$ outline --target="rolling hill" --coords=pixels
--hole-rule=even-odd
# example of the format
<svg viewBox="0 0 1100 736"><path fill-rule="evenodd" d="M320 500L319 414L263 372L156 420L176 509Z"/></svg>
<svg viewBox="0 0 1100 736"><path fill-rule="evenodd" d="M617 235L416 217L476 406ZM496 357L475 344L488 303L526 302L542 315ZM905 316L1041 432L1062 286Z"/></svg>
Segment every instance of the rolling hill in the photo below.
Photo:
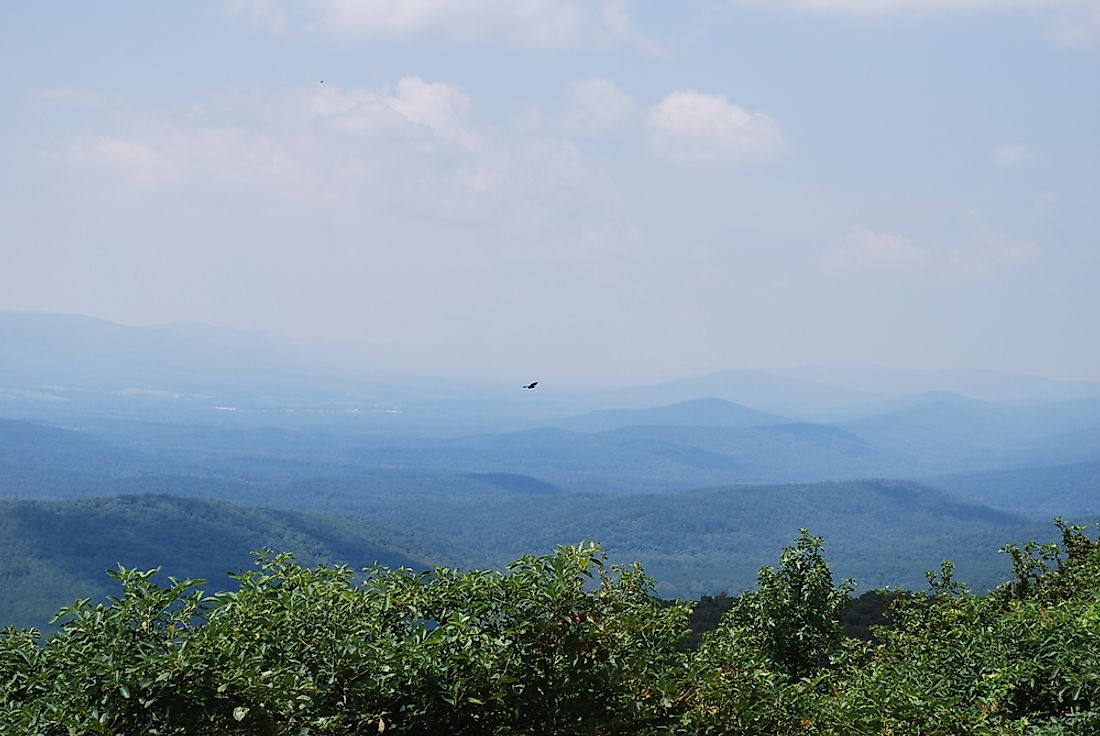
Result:
<svg viewBox="0 0 1100 736"><path fill-rule="evenodd" d="M634 426L721 427L735 427L744 428L775 424L790 423L790 419L760 411L722 399L702 398L673 404L641 409L612 409L598 410L564 420L555 425L574 432L593 433Z"/></svg>
<svg viewBox="0 0 1100 736"><path fill-rule="evenodd" d="M361 517L351 519L254 508L216 501L155 495L79 499L65 502L0 501L0 577L3 593L0 597L0 625L43 625L54 612L79 597L98 597L115 592L103 571L119 564L144 569L160 565L164 576L205 578L221 589L230 584L224 575L251 566L250 552L264 548L293 552L305 563L345 563L357 568L377 563L422 569L433 564L479 565L483 558L429 534L373 522Z"/></svg>
<svg viewBox="0 0 1100 736"><path fill-rule="evenodd" d="M967 473L927 478L926 482L962 498L1036 518L1051 518L1056 516L1100 518L1100 461L1057 466L1017 468L979 473Z"/></svg>

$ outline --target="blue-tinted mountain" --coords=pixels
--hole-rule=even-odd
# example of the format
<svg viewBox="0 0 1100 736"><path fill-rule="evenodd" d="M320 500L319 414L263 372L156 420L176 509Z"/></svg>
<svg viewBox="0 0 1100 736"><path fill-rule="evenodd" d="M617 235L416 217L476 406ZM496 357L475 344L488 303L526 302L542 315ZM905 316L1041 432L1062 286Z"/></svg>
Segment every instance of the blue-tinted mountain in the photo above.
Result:
<svg viewBox="0 0 1100 736"><path fill-rule="evenodd" d="M1026 467L975 473L967 473L936 477L925 479L929 484L971 501L1042 519L1048 519L1059 515L1081 519L1100 519L1100 460L1066 465L1041 467Z"/></svg>
<svg viewBox="0 0 1100 736"><path fill-rule="evenodd" d="M863 364L807 366L776 371L784 376L882 396L895 396L939 392L956 393L995 403L1044 403L1100 397L1100 381L1058 380L997 370L977 370L971 369L937 370L909 369Z"/></svg>
<svg viewBox="0 0 1100 736"><path fill-rule="evenodd" d="M701 398L652 408L595 410L560 422L557 426L576 432L598 432L635 426L720 427L751 427L787 423L790 419L717 398Z"/></svg>
<svg viewBox="0 0 1100 736"><path fill-rule="evenodd" d="M0 625L44 625L52 613L79 597L98 597L115 592L103 572L120 564L144 569L160 565L164 575L209 579L221 590L231 583L224 575L250 567L252 551L267 548L294 553L306 563L345 563L357 568L376 563L425 569L433 564L478 564L483 559L427 533L375 522L361 516L352 519L248 507L216 501L158 495L88 498L62 502L0 501L0 580L5 581L0 599Z"/></svg>
<svg viewBox="0 0 1100 736"><path fill-rule="evenodd" d="M1091 442L1094 437L1100 437L1100 399L1089 399L1041 404L997 404L943 392L912 398L904 408L838 424L844 428L867 439L877 449L933 459L946 469L960 470L1080 462L1100 458L1100 443Z"/></svg>
<svg viewBox="0 0 1100 736"><path fill-rule="evenodd" d="M605 392L603 399L608 404L637 408L688 401L702 397L714 397L744 405L764 412L805 420L818 420L832 418L849 406L864 404L884 398L881 394L856 388L838 387L815 381L780 375L768 371L734 369L650 385L626 388Z"/></svg>

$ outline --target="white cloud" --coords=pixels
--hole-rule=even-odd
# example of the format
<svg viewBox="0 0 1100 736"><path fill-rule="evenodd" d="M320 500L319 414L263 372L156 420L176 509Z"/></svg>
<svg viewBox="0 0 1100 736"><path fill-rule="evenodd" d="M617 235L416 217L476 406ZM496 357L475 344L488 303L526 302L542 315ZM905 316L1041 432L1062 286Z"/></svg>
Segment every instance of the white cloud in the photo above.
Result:
<svg viewBox="0 0 1100 736"><path fill-rule="evenodd" d="M862 225L855 225L844 242L825 251L822 260L822 264L827 273L885 272L889 273L918 272L929 268L933 260L931 253L925 249L915 245L903 236L877 233Z"/></svg>
<svg viewBox="0 0 1100 736"><path fill-rule="evenodd" d="M1060 203L1061 199L1059 195L1056 191L1047 189L1039 192L1036 196L1033 205L1035 211L1041 214L1045 214L1050 212L1056 208Z"/></svg>
<svg viewBox="0 0 1100 736"><path fill-rule="evenodd" d="M71 139L60 151L44 154L41 159L50 166L68 165L80 169L118 172L126 182L142 187L159 186L173 179L176 174L171 160L147 142L131 138L108 135L80 134Z"/></svg>
<svg viewBox="0 0 1100 736"><path fill-rule="evenodd" d="M407 77L400 80L397 86L397 94L386 98L385 103L411 123L426 127L442 139L468 147L477 146L477 136L468 129L470 117L470 99L456 87L441 83L429 83L417 77Z"/></svg>
<svg viewBox="0 0 1100 736"><path fill-rule="evenodd" d="M1074 45L1089 43L1100 34L1100 0L731 0L737 5L762 5L772 8L783 8L813 12L867 16L957 14L988 12L1030 11L1046 18L1049 24L1049 35L1061 44Z"/></svg>
<svg viewBox="0 0 1100 736"><path fill-rule="evenodd" d="M788 145L776 122L764 113L751 113L732 103L722 96L687 90L670 94L649 111L648 120L650 147L657 158L674 163L693 166L709 166L726 165L770 158L782 152Z"/></svg>
<svg viewBox="0 0 1100 736"><path fill-rule="evenodd" d="M1100 34L1100 0L1079 0L1079 2L1066 2L1066 9L1062 11L1056 19L1049 35L1056 41L1064 45L1074 46L1088 44L1095 40Z"/></svg>
<svg viewBox="0 0 1100 736"><path fill-rule="evenodd" d="M624 121L633 113L635 106L634 100L627 94L613 83L600 77L593 77L573 83L569 91L569 98L561 118L561 128L566 132L578 134L596 134L612 129Z"/></svg>
<svg viewBox="0 0 1100 736"><path fill-rule="evenodd" d="M577 238L577 242L580 247L579 254L587 256L598 255L622 255L637 248L643 237L643 231L637 226L624 226L608 224L586 224L582 228Z"/></svg>
<svg viewBox="0 0 1100 736"><path fill-rule="evenodd" d="M99 95L94 91L86 89L64 88L51 88L39 90L34 97L36 101L46 103L69 104L91 104L99 101Z"/></svg>
<svg viewBox="0 0 1100 736"><path fill-rule="evenodd" d="M884 15L894 13L914 13L969 12L985 10L1001 10L1025 8L1046 8L1058 4L1058 0L985 0L732 0L737 4L748 5L752 4L791 8L801 10L869 15Z"/></svg>
<svg viewBox="0 0 1100 736"><path fill-rule="evenodd" d="M900 235L878 233L862 225L855 225L844 242L825 250L821 257L822 270L829 275L857 274L874 275L920 275L953 278L988 278L1004 267L1036 259L1040 254L1040 248L1032 243L1012 241L992 229L984 228L970 238L968 245L940 250L933 250L916 245L909 239Z"/></svg>
<svg viewBox="0 0 1100 736"><path fill-rule="evenodd" d="M544 138L534 138L522 142L516 147L511 156L513 168L540 172L538 176L524 182L524 186L530 187L533 200L551 202L574 198L609 201L614 198L613 188L605 178L592 169L575 143L566 139ZM521 178L515 175L517 182Z"/></svg>
<svg viewBox="0 0 1100 736"><path fill-rule="evenodd" d="M1024 146L1018 145L1004 145L995 149L993 153L993 159L995 163L1004 166L1014 166L1024 164L1034 159L1034 155L1031 150Z"/></svg>
<svg viewBox="0 0 1100 736"><path fill-rule="evenodd" d="M1000 233L990 228L984 228L981 234L977 251L979 256L991 267L1000 262L1021 262L1033 260L1040 255L1040 248L1034 243L1010 240Z"/></svg>
<svg viewBox="0 0 1100 736"><path fill-rule="evenodd" d="M311 0L305 4L310 12L312 24L334 35L357 38L406 37L425 34L465 40L498 37L521 45L540 47L573 43L581 35L586 19L584 6L574 2L559 3L552 0Z"/></svg>
<svg viewBox="0 0 1100 736"><path fill-rule="evenodd" d="M279 33L295 27L353 40L372 40L432 36L456 41L497 40L516 45L535 48L548 48L574 45L583 41L626 40L647 51L657 50L657 45L635 30L624 0L608 0L598 3L587 0L226 0L225 9L228 15L243 18Z"/></svg>
<svg viewBox="0 0 1100 736"><path fill-rule="evenodd" d="M291 24L290 19L280 0L225 0L224 12L232 17L241 17L264 27L273 32L280 33L290 30Z"/></svg>
<svg viewBox="0 0 1100 736"><path fill-rule="evenodd" d="M141 199L144 208L210 207L220 211L273 212L364 227L382 218L388 222L432 222L439 219L494 229L527 228L532 242L553 239L569 243L580 222L592 221L592 212L606 212L622 202L609 176L591 166L575 143L567 139L527 136L495 140L474 129L470 97L454 86L407 76L390 88L350 89L318 84L234 101L229 108L211 107L194 116L170 119L139 115L114 130L78 133L40 157L53 173L72 182L82 199L102 199L109 205Z"/></svg>
<svg viewBox="0 0 1100 736"><path fill-rule="evenodd" d="M398 82L395 91L385 87L379 90L343 89L337 84L318 85L307 90L295 90L283 101L281 114L289 118L301 117L304 122L333 131L362 136L392 135L397 137L424 134L424 140L457 148L472 149L480 145L480 139L471 126L471 104L467 95L453 85L427 82L418 77L405 77Z"/></svg>
<svg viewBox="0 0 1100 736"><path fill-rule="evenodd" d="M664 51L660 44L637 31L634 26L627 10L627 0L608 0L604 3L602 15L607 29L612 37L632 41L637 48L648 53L660 53Z"/></svg>

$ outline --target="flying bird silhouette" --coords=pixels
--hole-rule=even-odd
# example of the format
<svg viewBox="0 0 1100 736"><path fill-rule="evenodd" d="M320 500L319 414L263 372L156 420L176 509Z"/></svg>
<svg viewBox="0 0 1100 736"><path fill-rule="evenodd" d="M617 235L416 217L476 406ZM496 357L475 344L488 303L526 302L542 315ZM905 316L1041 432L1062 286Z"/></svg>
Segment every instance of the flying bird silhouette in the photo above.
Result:
<svg viewBox="0 0 1100 736"><path fill-rule="evenodd" d="M534 389L538 384L538 380L529 384L522 386L522 388L530 390L530 389Z"/></svg>

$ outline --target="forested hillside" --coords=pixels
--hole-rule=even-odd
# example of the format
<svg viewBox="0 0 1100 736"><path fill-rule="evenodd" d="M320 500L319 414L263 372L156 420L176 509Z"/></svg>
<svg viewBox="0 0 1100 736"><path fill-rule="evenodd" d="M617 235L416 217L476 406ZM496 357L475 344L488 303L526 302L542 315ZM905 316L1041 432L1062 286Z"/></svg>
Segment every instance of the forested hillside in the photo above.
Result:
<svg viewBox="0 0 1100 736"><path fill-rule="evenodd" d="M43 626L60 605L84 596L101 601L111 590L103 571L119 566L144 567L152 560L160 561L165 576L222 580L227 572L235 572L250 566L250 551L271 547L295 553L303 563L341 562L361 568L375 563L424 569L434 564L477 565L483 559L433 535L372 522L363 518L320 517L301 513L250 508L217 501L148 495L86 499L68 502L0 501L0 575L5 593L0 597L0 625Z"/></svg>
<svg viewBox="0 0 1100 736"><path fill-rule="evenodd" d="M73 596L103 596L101 572L119 563L140 567L156 559L170 575L214 578L245 565L250 551L267 547L294 551L306 562L339 562L361 567L375 561L420 567L432 564L502 566L530 550L545 550L586 539L600 539L616 559L645 562L660 595L693 597L748 589L770 553L803 526L812 525L829 536L837 573L857 578L864 588L888 585L917 586L950 550L961 573L979 590L989 589L1009 572L1010 560L996 551L1001 542L1048 538L1049 526L956 499L917 484L880 481L708 489L681 494L633 496L627 504L620 496L564 494L509 476L477 479L479 491L442 492L428 475L419 487L365 485L362 478L327 478L296 481L254 496L255 506L165 495L130 495L55 502L15 501L0 503L0 537L9 541L0 557L0 576L14 582L0 599L0 624L41 624L56 607ZM292 508L314 508L308 515Z"/></svg>

